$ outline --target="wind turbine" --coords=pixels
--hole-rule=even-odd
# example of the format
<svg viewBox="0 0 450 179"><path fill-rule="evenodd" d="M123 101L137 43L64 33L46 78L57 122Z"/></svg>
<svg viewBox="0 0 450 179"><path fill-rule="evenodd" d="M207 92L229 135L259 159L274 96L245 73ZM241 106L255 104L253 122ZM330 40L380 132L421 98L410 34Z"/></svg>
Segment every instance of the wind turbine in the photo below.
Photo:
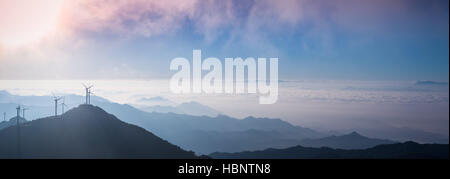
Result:
<svg viewBox="0 0 450 179"><path fill-rule="evenodd" d="M83 83L82 84L85 88L86 92L85 90L86 94L86 103L84 104L90 104L90 92L91 94L90 89L94 86L92 85L88 86Z"/></svg>
<svg viewBox="0 0 450 179"><path fill-rule="evenodd" d="M61 104L62 108L61 121L63 119L64 109L64 107L68 107L67 106L65 103L65 97L62 98L63 102Z"/></svg>
<svg viewBox="0 0 450 179"><path fill-rule="evenodd" d="M4 120L6 123L6 112L3 113Z"/></svg>
<svg viewBox="0 0 450 179"><path fill-rule="evenodd" d="M62 98L63 100L62 104L61 102L62 108L62 114L64 114L64 107L68 107L65 103L65 97Z"/></svg>
<svg viewBox="0 0 450 179"><path fill-rule="evenodd" d="M89 92L89 104L91 104L90 100L91 98L91 94L94 95L95 95L90 89Z"/></svg>
<svg viewBox="0 0 450 179"><path fill-rule="evenodd" d="M57 115L57 111L58 101L62 99L61 97L56 97L58 96L53 95L55 104L55 118Z"/></svg>
<svg viewBox="0 0 450 179"><path fill-rule="evenodd" d="M16 108L17 112L17 126L19 126L19 124L20 112L21 108L19 104Z"/></svg>
<svg viewBox="0 0 450 179"><path fill-rule="evenodd" d="M21 158L21 148L20 133L20 122L19 124L20 116L20 110L21 108L19 104L16 109L17 111L17 119L16 117L17 121L17 150L18 158Z"/></svg>
<svg viewBox="0 0 450 179"><path fill-rule="evenodd" d="M22 111L23 115L22 116L25 120L25 111L28 110L29 110L29 108L25 108L23 105Z"/></svg>

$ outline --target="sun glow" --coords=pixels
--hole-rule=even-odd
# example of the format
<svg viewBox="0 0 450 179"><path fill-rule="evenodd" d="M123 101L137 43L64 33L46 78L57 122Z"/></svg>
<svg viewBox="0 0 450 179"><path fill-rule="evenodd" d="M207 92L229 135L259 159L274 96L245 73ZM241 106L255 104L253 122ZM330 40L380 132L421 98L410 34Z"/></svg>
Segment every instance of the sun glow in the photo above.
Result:
<svg viewBox="0 0 450 179"><path fill-rule="evenodd" d="M56 30L62 2L62 0L28 1L30 0L0 0L0 46L12 48L25 46L37 42L42 39L47 35Z"/></svg>

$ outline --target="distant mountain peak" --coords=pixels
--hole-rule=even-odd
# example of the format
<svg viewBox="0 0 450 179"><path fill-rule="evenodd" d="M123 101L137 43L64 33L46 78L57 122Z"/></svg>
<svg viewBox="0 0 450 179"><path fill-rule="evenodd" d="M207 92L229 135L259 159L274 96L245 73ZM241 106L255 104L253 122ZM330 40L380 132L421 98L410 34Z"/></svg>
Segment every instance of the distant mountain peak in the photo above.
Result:
<svg viewBox="0 0 450 179"><path fill-rule="evenodd" d="M416 81L415 84L418 85L447 85L450 83L446 82L435 81L427 80L418 80L420 81Z"/></svg>
<svg viewBox="0 0 450 179"><path fill-rule="evenodd" d="M357 132L355 131L354 131L349 134L347 135L351 136L360 137L365 137L361 135Z"/></svg>
<svg viewBox="0 0 450 179"><path fill-rule="evenodd" d="M168 106L176 105L176 103L168 99L161 96L156 96L152 97L145 97L138 100L138 104L145 105L155 106L158 105L165 106L170 105Z"/></svg>
<svg viewBox="0 0 450 179"><path fill-rule="evenodd" d="M388 140L380 139L370 138L363 136L358 133L354 131L348 134L340 136L333 136L315 139L305 139L300 142L300 145L308 147L326 147L344 149L363 149L373 147L382 144L391 144L396 142Z"/></svg>
<svg viewBox="0 0 450 179"><path fill-rule="evenodd" d="M8 120L11 122L14 122L12 121L16 122L17 120L17 118L19 118L20 121L23 122L21 121L26 121L26 119L22 117L18 117L16 117L18 116L14 117Z"/></svg>
<svg viewBox="0 0 450 179"><path fill-rule="evenodd" d="M8 91L4 90L0 90L0 95L11 95Z"/></svg>
<svg viewBox="0 0 450 179"><path fill-rule="evenodd" d="M77 120L89 119L92 120L114 120L121 121L101 108L97 106L95 106L91 104L82 104L77 107L75 107L69 110L60 116L64 119ZM61 117L56 117L59 118Z"/></svg>
<svg viewBox="0 0 450 179"><path fill-rule="evenodd" d="M80 104L79 106L71 109L64 113L65 114L77 113L82 112L94 112L106 114L108 113L101 108L97 106L95 106L91 104Z"/></svg>
<svg viewBox="0 0 450 179"><path fill-rule="evenodd" d="M142 100L155 100L162 101L165 100L163 101L168 100L166 98L159 96L154 96L156 97L145 98L139 99Z"/></svg>

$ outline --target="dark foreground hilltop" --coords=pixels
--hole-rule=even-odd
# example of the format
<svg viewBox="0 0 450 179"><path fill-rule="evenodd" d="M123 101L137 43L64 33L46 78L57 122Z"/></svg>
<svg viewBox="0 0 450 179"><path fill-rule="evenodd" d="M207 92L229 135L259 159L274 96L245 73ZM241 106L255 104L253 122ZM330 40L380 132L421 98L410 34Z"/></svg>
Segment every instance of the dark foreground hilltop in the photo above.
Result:
<svg viewBox="0 0 450 179"><path fill-rule="evenodd" d="M345 150L341 149L333 149L325 147L320 148L316 148L297 146L284 149L268 149L260 151L250 151L234 153L214 153L210 154L210 157L218 159L449 159L449 144L420 144L413 142L404 142L406 143L388 144L379 145L368 149Z"/></svg>
<svg viewBox="0 0 450 179"><path fill-rule="evenodd" d="M122 122L114 116L105 112L101 108L90 105L81 105L69 111L61 116L44 118L25 123L20 126L20 153L18 149L17 126L12 126L6 129L0 130L0 158L196 158L195 153L185 151L180 148L165 141L140 127Z"/></svg>

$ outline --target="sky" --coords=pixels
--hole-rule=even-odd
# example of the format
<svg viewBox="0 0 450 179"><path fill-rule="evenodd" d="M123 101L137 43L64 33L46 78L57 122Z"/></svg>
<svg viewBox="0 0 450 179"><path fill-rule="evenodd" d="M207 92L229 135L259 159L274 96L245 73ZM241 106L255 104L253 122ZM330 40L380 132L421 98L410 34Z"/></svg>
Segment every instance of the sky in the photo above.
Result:
<svg viewBox="0 0 450 179"><path fill-rule="evenodd" d="M279 57L279 79L350 80L404 80L408 81L428 80L449 82L449 5L447 0L379 0L375 1L343 0L330 1L320 0L282 0L278 1L262 0L227 0L223 1L201 0L178 0L170 1L136 0L79 0L75 1L59 0L32 1L20 0L0 0L0 79L6 80L27 79L45 80L84 79L169 79L174 72L169 70L170 61L177 56L192 59L192 49L201 49L203 57L217 57L222 60L226 57Z"/></svg>

